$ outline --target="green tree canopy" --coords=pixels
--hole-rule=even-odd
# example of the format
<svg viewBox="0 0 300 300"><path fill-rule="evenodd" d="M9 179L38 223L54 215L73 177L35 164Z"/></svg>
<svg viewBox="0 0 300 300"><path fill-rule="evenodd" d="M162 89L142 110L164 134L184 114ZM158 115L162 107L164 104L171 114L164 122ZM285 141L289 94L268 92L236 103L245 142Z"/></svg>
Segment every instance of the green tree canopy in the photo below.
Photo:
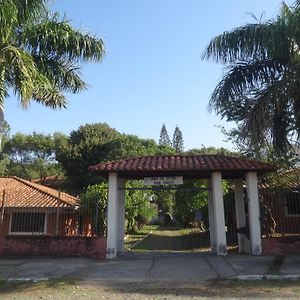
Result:
<svg viewBox="0 0 300 300"><path fill-rule="evenodd" d="M97 174L93 173L88 170L89 166L104 162L138 156L175 153L173 148L165 146L158 146L154 140L141 139L136 136L123 134L112 128L108 124L102 123L96 124L87 124L81 127L77 130L72 131L67 143L60 147L57 153L57 159L62 165L66 175L72 186L78 188L82 188L92 184L98 183L100 179Z"/></svg>
<svg viewBox="0 0 300 300"><path fill-rule="evenodd" d="M139 230L144 225L151 221L156 215L156 209L151 206L151 201L153 196L151 191L129 189L126 192L126 205L125 210L126 224L126 228L127 232L133 232ZM142 182L136 180L134 181L128 181L126 184L126 188L142 188L143 186Z"/></svg>
<svg viewBox="0 0 300 300"><path fill-rule="evenodd" d="M21 177L29 180L34 179L39 179L42 183L48 175L56 175L62 171L55 158L55 154L57 145L68 139L63 133L56 133L52 135L47 135L33 132L35 133L27 135L26 134L18 133L13 136L4 143L3 153L9 157L9 161L5 175L12 175Z"/></svg>
<svg viewBox="0 0 300 300"><path fill-rule="evenodd" d="M88 186L84 193L80 197L80 208L85 215L90 217L91 223L91 227L92 235L96 234L101 236L105 235L107 227L107 218L106 214L107 210L108 194L108 188L106 183L102 182L101 184L97 184Z"/></svg>
<svg viewBox="0 0 300 300"><path fill-rule="evenodd" d="M202 209L202 213L206 212L207 201L208 197L207 191L204 190L206 186L205 182L201 182L200 180L186 180L183 185L178 187L175 194L175 206L174 208L176 221L184 227L188 227L190 223L194 222L196 218L196 213ZM203 188L203 191L199 189Z"/></svg>
<svg viewBox="0 0 300 300"><path fill-rule="evenodd" d="M290 145L293 147L285 153L278 153L274 148L270 141L266 140L263 142L255 145L251 144L247 138L243 129L239 127L228 130L221 127L222 132L225 136L227 140L234 144L235 148L240 154L244 156L252 159L263 160L275 163L283 169L286 169L296 165L299 161L298 152L299 154L299 147L296 145Z"/></svg>
<svg viewBox="0 0 300 300"><path fill-rule="evenodd" d="M202 146L201 148L194 148L189 150L185 152L185 154L190 155L214 155L214 154L218 155L237 156L242 155L238 152L236 152L223 148L209 147Z"/></svg>
<svg viewBox="0 0 300 300"><path fill-rule="evenodd" d="M226 65L225 74L213 92L210 101L210 109L214 109L221 117L236 122L243 132L243 136L253 147L258 144L263 144L268 141L277 153L282 154L286 153L294 139L298 140L300 129L300 57L299 53L300 41L300 1L298 0L291 7L283 3L280 14L274 19L264 22L259 22L239 27L229 32L225 32L211 40L203 55L204 59L213 59Z"/></svg>
<svg viewBox="0 0 300 300"><path fill-rule="evenodd" d="M59 147L55 158L60 162L70 185L75 188L80 188L85 187L91 184L99 183L98 177L94 174L88 171L89 166L99 163L108 159L108 155L112 150L111 145L108 143L113 141L121 135L118 131L112 128L107 123L99 123L95 124L87 124L78 128L78 129L71 132L67 142Z"/></svg>
<svg viewBox="0 0 300 300"><path fill-rule="evenodd" d="M122 134L121 136L107 145L111 150L109 156L109 160L123 159L132 157L141 156L153 155L174 154L175 152L173 148L169 146L165 145L158 145L154 140L150 139L142 139L134 135L126 134Z"/></svg>

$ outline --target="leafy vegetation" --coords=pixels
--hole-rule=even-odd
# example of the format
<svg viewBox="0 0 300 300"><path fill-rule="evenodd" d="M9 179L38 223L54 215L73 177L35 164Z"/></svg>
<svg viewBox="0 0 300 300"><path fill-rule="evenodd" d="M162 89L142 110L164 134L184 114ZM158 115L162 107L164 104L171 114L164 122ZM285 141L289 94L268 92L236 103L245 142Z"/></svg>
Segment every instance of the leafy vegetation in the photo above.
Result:
<svg viewBox="0 0 300 300"><path fill-rule="evenodd" d="M0 111L3 112L4 100L8 97L8 93L12 91L17 95L23 108L27 108L31 99L50 108L61 108L67 105L64 92L77 93L87 88L86 83L80 78L80 63L94 61L98 62L102 60L104 53L104 45L102 39L84 33L72 27L67 19L56 14L50 14L47 0L20 1L16 0L2 0L0 7Z"/></svg>
<svg viewBox="0 0 300 300"><path fill-rule="evenodd" d="M234 156L238 156L242 155L238 152L232 151L225 148L208 147L201 146L203 147L199 148L196 148L185 151L185 154L190 155L221 155Z"/></svg>
<svg viewBox="0 0 300 300"><path fill-rule="evenodd" d="M126 187L129 188L133 188L133 190L126 190L126 210L125 214L126 222L126 232L137 232L141 229L143 225L147 224L156 216L157 212L155 207L151 206L151 201L153 196L151 191L138 190L134 190L134 188L139 188L143 187L142 182L138 181L127 182Z"/></svg>
<svg viewBox="0 0 300 300"><path fill-rule="evenodd" d="M92 235L96 234L97 235L103 236L106 232L107 221L106 214L108 198L108 189L106 183L102 183L100 184L88 186L85 192L81 195L80 200L81 208L85 216L91 214L90 216L92 228L91 227ZM93 212L93 214L90 213Z"/></svg>
<svg viewBox="0 0 300 300"><path fill-rule="evenodd" d="M3 159L1 163L3 167L2 174L10 176L17 176L28 180L35 179L39 179L42 184L46 177L52 175L56 175L62 172L61 166L57 162L55 158L56 149L62 145L67 139L66 135L59 133L55 133L52 135L47 135L34 132L28 135L27 134L17 133L6 141L3 148Z"/></svg>
<svg viewBox="0 0 300 300"><path fill-rule="evenodd" d="M158 146L154 140L145 139L141 139L133 135L122 134L105 123L99 123L95 124L88 124L79 127L79 129L71 132L67 142L58 149L56 158L61 164L69 181L70 186L80 188L84 188L91 184L99 183L101 180L98 175L90 172L87 167L100 163L119 159L123 159L136 156L162 154L175 153L173 148L166 146Z"/></svg>
<svg viewBox="0 0 300 300"><path fill-rule="evenodd" d="M108 143L120 137L120 133L105 123L99 123L97 124L87 124L78 128L78 129L71 132L67 142L59 147L56 156L57 161L61 163L68 181L70 187L81 189L89 185L99 183L100 180L98 176L88 171L88 167L109 159L109 154L112 150L111 145Z"/></svg>
<svg viewBox="0 0 300 300"><path fill-rule="evenodd" d="M207 204L208 199L207 190L199 190L202 188L206 188L205 184L199 180L186 180L183 185L179 186L176 192L175 197L175 217L177 222L185 228L190 226L201 227L205 225L200 223L207 219Z"/></svg>
<svg viewBox="0 0 300 300"><path fill-rule="evenodd" d="M212 94L209 107L228 120L236 122L242 134L242 139L248 143L250 147L265 148L266 144L271 146L278 155L284 155L292 150L291 145L297 142L300 130L300 83L300 67L299 63L300 31L299 27L300 17L300 1L298 0L291 7L283 3L280 14L274 19L264 22L249 24L224 33L212 39L203 56L204 59L212 59L226 65L226 72Z"/></svg>
<svg viewBox="0 0 300 300"><path fill-rule="evenodd" d="M138 232L142 227L144 225L150 222L152 218L154 218L156 214L156 209L151 206L151 200L152 196L151 192L138 189L142 187L142 183L138 181L129 181L125 184L127 189L125 195L126 203L125 211L126 225L126 232ZM107 217L108 189L107 183L104 183L88 186L85 192L81 196L81 206L84 211L85 215L90 212L96 212L96 214L91 215L92 225L92 233L102 235L106 233Z"/></svg>

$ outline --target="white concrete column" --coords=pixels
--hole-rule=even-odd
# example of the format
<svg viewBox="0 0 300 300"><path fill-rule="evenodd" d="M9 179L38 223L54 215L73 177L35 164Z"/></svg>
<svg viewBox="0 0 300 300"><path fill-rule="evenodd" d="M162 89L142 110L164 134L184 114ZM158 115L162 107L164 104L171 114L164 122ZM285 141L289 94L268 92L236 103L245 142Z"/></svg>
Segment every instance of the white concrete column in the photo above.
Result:
<svg viewBox="0 0 300 300"><path fill-rule="evenodd" d="M107 222L107 259L115 258L117 254L118 244L118 217L118 173L109 173L108 190L108 199Z"/></svg>
<svg viewBox="0 0 300 300"><path fill-rule="evenodd" d="M211 187L212 189L212 184L211 179L207 179L208 195L208 209L209 225L210 241L211 249L211 253L216 254L216 247L215 234L214 215L213 203L212 192Z"/></svg>
<svg viewBox="0 0 300 300"><path fill-rule="evenodd" d="M125 227L125 183L126 183L125 179L119 179L118 184L119 191L118 192L118 240L117 252L124 252L124 247Z"/></svg>
<svg viewBox="0 0 300 300"><path fill-rule="evenodd" d="M235 203L236 221L237 229L246 227L245 205L244 199L243 180L241 179L235 179L234 181L235 199ZM245 234L238 233L238 243L239 251L240 253L245 252L246 252L245 245L245 238L246 238Z"/></svg>
<svg viewBox="0 0 300 300"><path fill-rule="evenodd" d="M225 225L224 206L223 200L222 181L221 172L213 172L211 176L212 180L212 193L213 203L214 225L215 227L214 236L216 244L216 251L217 255L227 255L227 245Z"/></svg>
<svg viewBox="0 0 300 300"><path fill-rule="evenodd" d="M253 255L260 255L262 251L261 246L261 232L260 225L259 202L258 193L257 180L257 176L256 172L247 172L246 175L246 181L248 200L248 211L249 219L250 235L251 247L251 251Z"/></svg>

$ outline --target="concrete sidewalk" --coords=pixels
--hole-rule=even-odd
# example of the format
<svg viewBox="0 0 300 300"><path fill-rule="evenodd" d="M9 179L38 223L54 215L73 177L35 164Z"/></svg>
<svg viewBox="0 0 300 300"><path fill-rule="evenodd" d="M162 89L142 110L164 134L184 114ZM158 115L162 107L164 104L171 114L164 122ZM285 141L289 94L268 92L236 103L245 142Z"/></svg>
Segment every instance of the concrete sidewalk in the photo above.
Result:
<svg viewBox="0 0 300 300"><path fill-rule="evenodd" d="M0 279L45 279L66 276L76 276L84 280L93 281L128 282L144 282L165 281L180 282L197 281L218 278L235 278L242 275L267 275L271 269L274 275L274 256L229 255L224 257L196 254L188 255L156 255L136 256L120 258L113 260L95 260L84 258L39 258L17 259L0 259ZM283 261L276 272L276 274L287 275L300 275L300 256L287 256Z"/></svg>

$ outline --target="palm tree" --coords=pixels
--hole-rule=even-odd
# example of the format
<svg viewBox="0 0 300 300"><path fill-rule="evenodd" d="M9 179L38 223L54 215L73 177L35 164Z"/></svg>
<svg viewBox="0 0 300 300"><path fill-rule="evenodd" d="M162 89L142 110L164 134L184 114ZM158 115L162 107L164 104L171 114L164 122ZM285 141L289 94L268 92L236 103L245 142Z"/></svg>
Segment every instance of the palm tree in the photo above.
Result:
<svg viewBox="0 0 300 300"><path fill-rule="evenodd" d="M282 5L281 11L277 18L266 22L257 21L253 24L249 24L224 33L211 40L203 55L203 59L213 59L226 65L225 73L213 92L210 99L209 108L228 120L237 122L239 126L243 130L243 134L252 145L262 144L266 141L271 141L274 148L278 153L285 153L294 141L298 139L300 130L300 0L297 0L293 6Z"/></svg>
<svg viewBox="0 0 300 300"><path fill-rule="evenodd" d="M1 0L0 9L0 115L3 121L4 102L10 91L17 95L22 107L27 108L31 100L38 102L50 108L59 108L66 107L66 99L63 93L68 92L76 93L87 88L87 84L80 78L80 63L91 61L101 61L104 54L104 45L101 39L83 33L71 27L68 21L61 18L56 14L50 14L47 5L48 0L32 0L28 1L12 0Z"/></svg>

